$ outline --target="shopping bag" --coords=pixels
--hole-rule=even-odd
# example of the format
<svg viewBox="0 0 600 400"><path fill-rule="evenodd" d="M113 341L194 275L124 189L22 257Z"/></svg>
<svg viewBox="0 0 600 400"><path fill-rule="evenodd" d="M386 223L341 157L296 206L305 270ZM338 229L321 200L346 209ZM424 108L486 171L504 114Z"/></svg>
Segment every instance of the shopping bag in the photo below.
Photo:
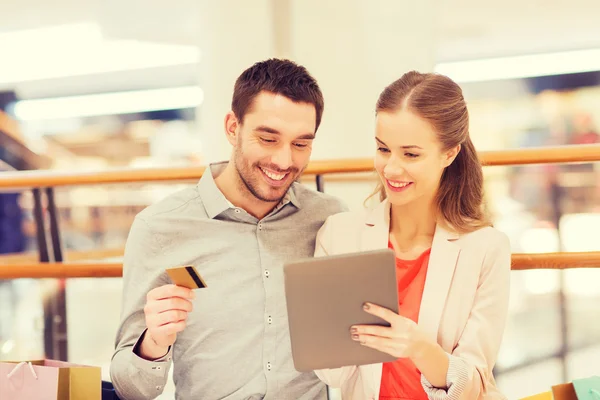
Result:
<svg viewBox="0 0 600 400"><path fill-rule="evenodd" d="M592 376L592 377L580 379L575 379L572 383L577 396L577 400L600 400L600 376Z"/></svg>
<svg viewBox="0 0 600 400"><path fill-rule="evenodd" d="M0 362L0 399L23 400L101 400L101 369L97 367L86 366L53 360L33 360L22 362Z"/></svg>
<svg viewBox="0 0 600 400"><path fill-rule="evenodd" d="M530 396L523 398L519 399L522 400L553 400L552 392L548 391L549 392L545 392Z"/></svg>
<svg viewBox="0 0 600 400"><path fill-rule="evenodd" d="M566 383L553 386L552 387L553 400L578 400L572 383Z"/></svg>

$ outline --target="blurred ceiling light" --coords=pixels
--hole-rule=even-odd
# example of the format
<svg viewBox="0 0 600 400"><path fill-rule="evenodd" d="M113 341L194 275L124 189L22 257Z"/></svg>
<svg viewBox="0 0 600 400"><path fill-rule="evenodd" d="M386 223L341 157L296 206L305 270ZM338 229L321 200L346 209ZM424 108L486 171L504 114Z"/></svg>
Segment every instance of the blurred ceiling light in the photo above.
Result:
<svg viewBox="0 0 600 400"><path fill-rule="evenodd" d="M600 49L581 50L553 53L537 54L509 57L482 59L440 63L435 66L435 72L446 75L459 83L475 82L496 80L511 79L575 73L595 71L600 71Z"/></svg>
<svg viewBox="0 0 600 400"><path fill-rule="evenodd" d="M519 243L525 253L537 253L556 252L560 250L559 235L556 229L550 228L531 228L522 233ZM528 293L540 295L550 293L555 293L560 288L560 283L558 271L554 270L529 270L527 271L522 271L523 280Z"/></svg>
<svg viewBox="0 0 600 400"><path fill-rule="evenodd" d="M3 345L1 349L1 352L4 354L9 354L15 347L15 343L13 340L9 339Z"/></svg>
<svg viewBox="0 0 600 400"><path fill-rule="evenodd" d="M14 106L14 114L19 120L27 121L59 119L121 114L190 108L195 108L203 102L203 90L197 86L180 87L134 91L121 92L54 98L25 100L17 102Z"/></svg>
<svg viewBox="0 0 600 400"><path fill-rule="evenodd" d="M103 38L100 26L94 23L78 23L73 24L10 32L0 34L0 48L2 48L2 63L0 63L0 85L12 84L21 82L131 70L194 64L199 63L200 53L198 46L177 45L129 40L110 40Z"/></svg>
<svg viewBox="0 0 600 400"><path fill-rule="evenodd" d="M600 213L589 212L591 213L569 214L563 215L560 221L559 228L564 251L569 252L576 252L597 251L598 247L600 230ZM597 297L600 293L600 287L598 283L600 275L600 271L593 268L587 269L582 269L570 270L566 273L565 280L565 292L581 297L586 296Z"/></svg>
<svg viewBox="0 0 600 400"><path fill-rule="evenodd" d="M78 44L87 45L97 44L103 40L103 37L100 26L96 23L88 22L80 22L71 24L47 26L31 29L11 31L0 33L0 45L4 51L15 50L22 52L30 49L45 46L54 46L74 45Z"/></svg>

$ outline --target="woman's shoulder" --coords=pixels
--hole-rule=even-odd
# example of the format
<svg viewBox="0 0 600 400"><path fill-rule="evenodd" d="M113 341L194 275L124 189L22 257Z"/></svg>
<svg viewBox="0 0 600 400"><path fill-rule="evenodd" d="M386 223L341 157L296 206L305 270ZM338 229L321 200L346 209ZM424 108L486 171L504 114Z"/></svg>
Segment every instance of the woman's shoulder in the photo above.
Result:
<svg viewBox="0 0 600 400"><path fill-rule="evenodd" d="M486 226L467 233L460 235L459 240L463 245L474 245L486 250L495 249L501 251L506 251L510 252L510 241L507 235L503 232L491 226Z"/></svg>
<svg viewBox="0 0 600 400"><path fill-rule="evenodd" d="M334 214L329 216L325 222L327 226L336 228L341 227L359 226L364 224L368 214L367 210L353 210L349 211L346 211Z"/></svg>

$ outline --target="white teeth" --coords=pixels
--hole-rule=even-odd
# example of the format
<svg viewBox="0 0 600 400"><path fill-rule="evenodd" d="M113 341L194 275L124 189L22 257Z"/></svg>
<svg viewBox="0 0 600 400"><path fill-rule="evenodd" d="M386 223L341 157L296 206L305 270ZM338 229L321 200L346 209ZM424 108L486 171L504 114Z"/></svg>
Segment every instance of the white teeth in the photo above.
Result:
<svg viewBox="0 0 600 400"><path fill-rule="evenodd" d="M406 187L409 183L406 182L402 183L398 182L388 181L390 185L391 186L397 188L401 188Z"/></svg>
<svg viewBox="0 0 600 400"><path fill-rule="evenodd" d="M278 181L283 179L286 175L287 174L276 174L261 168L262 171L270 178Z"/></svg>

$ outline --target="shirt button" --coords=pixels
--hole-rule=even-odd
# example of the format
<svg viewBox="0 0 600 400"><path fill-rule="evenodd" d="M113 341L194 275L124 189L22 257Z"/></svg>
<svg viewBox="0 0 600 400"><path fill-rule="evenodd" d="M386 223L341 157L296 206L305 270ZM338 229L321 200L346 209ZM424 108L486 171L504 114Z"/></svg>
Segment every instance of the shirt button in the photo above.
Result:
<svg viewBox="0 0 600 400"><path fill-rule="evenodd" d="M267 368L270 372L271 368L271 364L269 361L267 364Z"/></svg>
<svg viewBox="0 0 600 400"><path fill-rule="evenodd" d="M160 386L156 386L156 390L158 391L162 389L162 387Z"/></svg>
<svg viewBox="0 0 600 400"><path fill-rule="evenodd" d="M271 324L272 324L272 320L273 321L271 316L269 316L268 319L268 323Z"/></svg>
<svg viewBox="0 0 600 400"><path fill-rule="evenodd" d="M236 208L235 211L236 213L240 213L242 211L240 209Z"/></svg>
<svg viewBox="0 0 600 400"><path fill-rule="evenodd" d="M270 274L269 270L267 270L265 271L265 275L267 278L271 275Z"/></svg>
<svg viewBox="0 0 600 400"><path fill-rule="evenodd" d="M261 230L262 230L262 224L258 224L258 229Z"/></svg>

